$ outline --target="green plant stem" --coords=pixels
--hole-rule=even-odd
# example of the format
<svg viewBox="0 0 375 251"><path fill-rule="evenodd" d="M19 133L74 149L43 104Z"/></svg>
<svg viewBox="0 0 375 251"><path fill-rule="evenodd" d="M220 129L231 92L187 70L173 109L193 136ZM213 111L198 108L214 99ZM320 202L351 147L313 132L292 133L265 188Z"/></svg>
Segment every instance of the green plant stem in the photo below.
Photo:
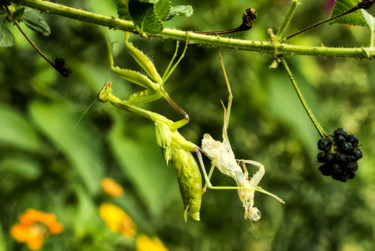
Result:
<svg viewBox="0 0 375 251"><path fill-rule="evenodd" d="M149 36L182 41L188 40L190 44L197 44L205 46L217 47L259 52L276 56L279 55L305 55L331 57L348 57L362 59L372 59L375 52L375 48L346 48L322 47L302 46L283 44L277 44L272 42L254 41L245 40L197 34L193 32L182 31L174 29L165 28L163 31L157 34L145 34ZM47 13L63 16L73 19L124 31L136 32L134 27L133 22L119 19L112 17L104 16L73 8L49 2L38 0L12 0L12 2L40 10Z"/></svg>
<svg viewBox="0 0 375 251"><path fill-rule="evenodd" d="M294 14L299 3L299 0L293 0L290 8L282 24L275 37L276 40L280 40L282 37L292 18Z"/></svg>
<svg viewBox="0 0 375 251"><path fill-rule="evenodd" d="M326 134L309 108L299 88L297 83L294 78L290 69L288 65L283 57L280 58L280 59L282 63L290 78L293 85L302 104L309 117L313 123L318 132L322 138L326 136L328 134Z"/></svg>

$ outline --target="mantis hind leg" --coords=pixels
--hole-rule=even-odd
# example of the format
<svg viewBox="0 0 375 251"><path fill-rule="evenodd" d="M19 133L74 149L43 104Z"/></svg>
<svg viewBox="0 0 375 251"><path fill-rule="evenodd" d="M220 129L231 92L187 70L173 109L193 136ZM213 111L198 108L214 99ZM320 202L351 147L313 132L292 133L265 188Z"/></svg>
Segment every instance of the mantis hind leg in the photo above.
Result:
<svg viewBox="0 0 375 251"><path fill-rule="evenodd" d="M222 130L224 143L225 144L231 149L229 138L227 132L228 127L230 118L231 109L233 98L233 96L230 85L225 68L223 60L220 49L219 47L218 51L219 53L219 57L221 64L223 72L227 87L228 91L228 104L226 108L224 104L221 100L220 100L224 110L224 115L223 132Z"/></svg>

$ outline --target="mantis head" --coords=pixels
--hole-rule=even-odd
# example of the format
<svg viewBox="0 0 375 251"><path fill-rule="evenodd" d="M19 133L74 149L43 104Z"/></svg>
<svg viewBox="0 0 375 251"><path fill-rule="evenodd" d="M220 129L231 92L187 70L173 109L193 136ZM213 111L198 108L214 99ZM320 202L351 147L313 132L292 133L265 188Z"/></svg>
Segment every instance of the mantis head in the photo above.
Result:
<svg viewBox="0 0 375 251"><path fill-rule="evenodd" d="M109 96L110 96L112 92L112 87L111 89L112 82L110 81L108 81L104 86L98 95L97 98L99 101L105 103L109 101Z"/></svg>

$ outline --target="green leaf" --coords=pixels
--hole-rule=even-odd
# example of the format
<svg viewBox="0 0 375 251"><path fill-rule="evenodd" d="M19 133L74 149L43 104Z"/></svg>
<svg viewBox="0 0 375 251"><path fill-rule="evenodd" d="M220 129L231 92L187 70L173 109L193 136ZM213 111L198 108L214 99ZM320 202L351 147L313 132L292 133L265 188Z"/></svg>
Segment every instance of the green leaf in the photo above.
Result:
<svg viewBox="0 0 375 251"><path fill-rule="evenodd" d="M192 15L193 13L193 9L191 5L178 5L180 6L175 6L170 9L170 13L169 14L164 20L169 20L173 18L175 16L183 16L188 17Z"/></svg>
<svg viewBox="0 0 375 251"><path fill-rule="evenodd" d="M129 10L129 5L128 7L129 0L116 0L116 4L118 15L120 19L128 20L132 20Z"/></svg>
<svg viewBox="0 0 375 251"><path fill-rule="evenodd" d="M146 32L155 34L160 32L163 30L163 26L160 19L157 15L155 11L154 6L153 4L146 3L142 3L135 0L129 0L129 11L133 21L135 25L140 32Z"/></svg>
<svg viewBox="0 0 375 251"><path fill-rule="evenodd" d="M331 24L341 24L352 25L367 26L367 22L361 14L359 10L356 11L350 14L334 20L329 23ZM353 0L336 0L334 7L331 14L331 17L338 15L354 7L358 2L359 1Z"/></svg>
<svg viewBox="0 0 375 251"><path fill-rule="evenodd" d="M38 12L30 8L25 8L24 13L22 16L22 19L27 27L35 31L40 33L44 36L49 36L51 32L50 29L50 28L43 18L42 15Z"/></svg>
<svg viewBox="0 0 375 251"><path fill-rule="evenodd" d="M0 47L12 47L14 44L14 38L12 34L7 28L5 25L5 21L4 17L1 17L0 20Z"/></svg>
<svg viewBox="0 0 375 251"><path fill-rule="evenodd" d="M30 122L26 120L24 115L20 114L19 112L8 107L0 106L0 116L1 120L0 127L0 143L20 149L30 151L40 151L41 147L40 140L35 130L30 124Z"/></svg>
<svg viewBox="0 0 375 251"><path fill-rule="evenodd" d="M100 188L100 181L102 177L103 166L100 141L97 135L99 134L87 120L81 121L79 125L73 128L78 118L78 113L72 104L64 102L44 103L45 102L36 101L30 104L30 113L33 120L45 135L49 139L54 143L57 149L64 153L72 164L76 172L88 189L91 194L95 194L99 192Z"/></svg>
<svg viewBox="0 0 375 251"><path fill-rule="evenodd" d="M165 20L169 15L171 7L171 1L169 0L160 0L154 5L155 11L160 20Z"/></svg>

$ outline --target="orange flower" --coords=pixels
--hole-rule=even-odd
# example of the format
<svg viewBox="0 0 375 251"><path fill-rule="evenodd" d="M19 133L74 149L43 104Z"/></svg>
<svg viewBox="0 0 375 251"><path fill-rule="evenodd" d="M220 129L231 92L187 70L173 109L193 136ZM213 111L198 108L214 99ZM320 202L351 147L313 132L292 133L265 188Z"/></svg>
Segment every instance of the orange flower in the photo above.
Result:
<svg viewBox="0 0 375 251"><path fill-rule="evenodd" d="M35 210L36 209L29 209L19 217L20 224L13 225L10 231L10 233L17 241L21 242L25 242L29 248L33 250L40 249L43 243L43 239L47 237L51 234L59 234L62 232L63 228L62 224L58 223L56 219L55 215Z"/></svg>
<svg viewBox="0 0 375 251"><path fill-rule="evenodd" d="M159 238L155 237L151 238L143 234L142 234L138 236L137 239L136 243L137 251L168 251L168 250L164 245Z"/></svg>
<svg viewBox="0 0 375 251"><path fill-rule="evenodd" d="M99 213L101 217L104 221L108 228L112 230L113 232L120 233L126 237L131 238L133 238L136 233L136 226L135 224L129 216L120 208L110 203L103 203L99 208Z"/></svg>
<svg viewBox="0 0 375 251"><path fill-rule="evenodd" d="M110 178L103 178L101 181L101 186L104 192L114 197L121 197L123 194L123 190L121 186L112 179Z"/></svg>

